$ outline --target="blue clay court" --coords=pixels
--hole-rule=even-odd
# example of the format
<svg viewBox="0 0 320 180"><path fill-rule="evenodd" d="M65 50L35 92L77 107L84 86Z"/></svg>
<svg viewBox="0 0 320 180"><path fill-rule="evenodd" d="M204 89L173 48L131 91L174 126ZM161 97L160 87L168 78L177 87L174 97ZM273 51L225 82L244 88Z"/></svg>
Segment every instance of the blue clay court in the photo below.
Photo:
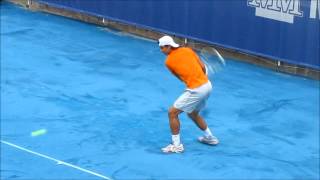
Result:
<svg viewBox="0 0 320 180"><path fill-rule="evenodd" d="M221 143L216 146L207 146L197 142L197 138L201 133L194 123L184 115L181 116L181 137L185 147L185 153L166 155L159 150L170 142L170 130L168 125L167 110L184 88L184 85L171 75L164 65L165 56L160 52L157 42L133 36L94 25L44 13L30 11L6 2L1 3L1 179L151 179L155 180L166 179L268 179L272 180L319 179L319 81L277 72L232 59L227 59L227 66L212 79L214 87L206 109L202 114ZM31 136L32 131L46 129L46 132L35 136Z"/></svg>

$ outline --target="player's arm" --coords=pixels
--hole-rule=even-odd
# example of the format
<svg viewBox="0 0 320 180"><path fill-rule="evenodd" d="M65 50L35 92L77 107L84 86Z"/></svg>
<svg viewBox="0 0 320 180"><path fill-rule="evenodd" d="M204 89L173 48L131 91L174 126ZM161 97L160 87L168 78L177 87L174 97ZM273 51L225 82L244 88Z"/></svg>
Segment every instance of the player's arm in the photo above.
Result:
<svg viewBox="0 0 320 180"><path fill-rule="evenodd" d="M204 63L202 62L200 58L198 58L198 61L204 73L207 74L206 70L207 72L207 70Z"/></svg>
<svg viewBox="0 0 320 180"><path fill-rule="evenodd" d="M200 66L201 66L202 71L207 75L207 70L205 65L197 54L194 52L194 54L196 57Z"/></svg>

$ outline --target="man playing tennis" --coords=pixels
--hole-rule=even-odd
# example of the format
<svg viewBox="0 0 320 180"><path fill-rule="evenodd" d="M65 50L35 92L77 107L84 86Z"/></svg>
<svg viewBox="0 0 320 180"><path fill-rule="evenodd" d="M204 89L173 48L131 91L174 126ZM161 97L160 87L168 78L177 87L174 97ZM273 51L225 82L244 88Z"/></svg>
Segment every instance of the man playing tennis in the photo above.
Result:
<svg viewBox="0 0 320 180"><path fill-rule="evenodd" d="M178 116L181 112L186 112L187 114L204 133L204 135L198 138L200 142L211 145L215 145L219 143L218 139L214 136L213 136L204 119L199 114L200 110L203 109L212 89L212 86L206 74L206 68L204 64L200 59L196 53L190 48L184 47L179 47L179 44L175 43L173 39L169 36L164 36L159 39L159 45L161 50L167 57L165 63L167 67L172 73L174 75L186 85L186 89L178 99L174 103L170 108L168 113L170 126L172 135L172 143L162 149L163 152L168 153L180 153L184 151L183 145L180 140L180 122Z"/></svg>

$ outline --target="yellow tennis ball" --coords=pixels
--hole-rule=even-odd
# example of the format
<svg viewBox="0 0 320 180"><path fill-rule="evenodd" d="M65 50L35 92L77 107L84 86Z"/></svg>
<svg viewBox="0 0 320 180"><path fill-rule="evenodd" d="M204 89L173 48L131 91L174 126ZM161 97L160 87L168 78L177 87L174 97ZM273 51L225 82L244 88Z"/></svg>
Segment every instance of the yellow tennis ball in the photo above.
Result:
<svg viewBox="0 0 320 180"><path fill-rule="evenodd" d="M31 136L34 137L46 134L47 132L47 130L45 129L38 129L40 130L33 131L31 132Z"/></svg>

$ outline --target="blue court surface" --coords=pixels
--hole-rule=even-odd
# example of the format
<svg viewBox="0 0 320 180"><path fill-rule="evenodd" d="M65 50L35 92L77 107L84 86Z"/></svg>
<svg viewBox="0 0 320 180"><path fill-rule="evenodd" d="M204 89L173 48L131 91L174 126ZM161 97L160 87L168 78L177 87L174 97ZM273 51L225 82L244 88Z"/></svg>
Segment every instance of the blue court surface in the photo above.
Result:
<svg viewBox="0 0 320 180"><path fill-rule="evenodd" d="M2 1L1 6L1 179L151 179L155 180L170 179L220 179L270 179L274 180L301 179L319 179L319 81L288 75L227 58L227 66L213 77L214 89L203 115L221 142L218 146L209 146L198 143L196 139L203 133L185 115L181 115L181 134L185 152L181 154L162 154L160 148L171 142L171 136L167 116L167 110L184 89L184 85L169 73L164 64L165 57L160 51L156 42L57 16L27 10ZM46 133L34 137L30 133L40 129L47 129Z"/></svg>

